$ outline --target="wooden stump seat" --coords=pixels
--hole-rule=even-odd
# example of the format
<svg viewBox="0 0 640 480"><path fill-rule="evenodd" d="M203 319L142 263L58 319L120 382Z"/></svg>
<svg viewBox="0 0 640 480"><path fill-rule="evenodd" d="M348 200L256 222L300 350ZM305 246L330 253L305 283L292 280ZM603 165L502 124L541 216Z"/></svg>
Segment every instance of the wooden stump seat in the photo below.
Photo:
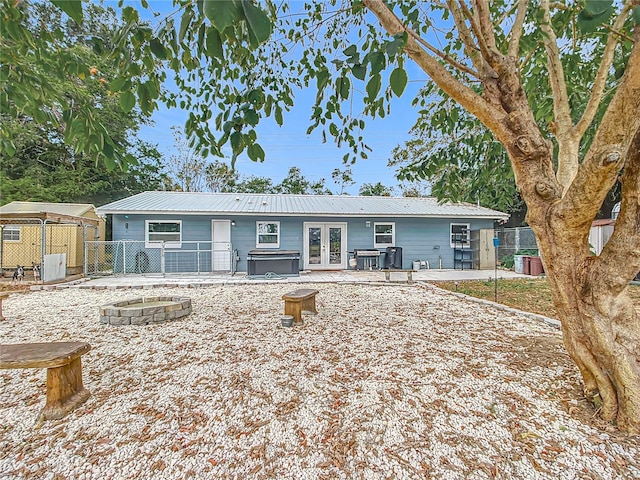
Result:
<svg viewBox="0 0 640 480"><path fill-rule="evenodd" d="M388 282L390 281L390 274L393 273L398 272L402 272L407 274L407 279L408 283L413 283L412 275L413 271L414 270L408 269L384 269L385 277L385 281Z"/></svg>
<svg viewBox="0 0 640 480"><path fill-rule="evenodd" d="M35 368L47 368L47 380L46 403L41 412L40 418L45 420L62 418L79 405L86 401L91 393L83 386L82 377L81 356L91 349L90 344L83 342L53 342L47 343L0 344L0 369Z"/></svg>
<svg viewBox="0 0 640 480"><path fill-rule="evenodd" d="M9 297L9 293L5 292L0 292L0 321L2 321L6 319L3 315L2 310L2 301L5 299Z"/></svg>
<svg viewBox="0 0 640 480"><path fill-rule="evenodd" d="M310 289L298 289L282 296L282 298L285 302L284 315L292 315L294 318L294 322L298 323L302 321L301 315L303 310L317 314L315 297L319 292L318 290Z"/></svg>

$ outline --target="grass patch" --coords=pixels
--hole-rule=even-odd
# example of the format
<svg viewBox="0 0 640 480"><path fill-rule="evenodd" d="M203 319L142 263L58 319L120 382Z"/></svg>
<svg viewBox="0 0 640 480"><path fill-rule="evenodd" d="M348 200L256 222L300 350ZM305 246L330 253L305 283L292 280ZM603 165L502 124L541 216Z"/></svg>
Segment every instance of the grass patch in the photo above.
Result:
<svg viewBox="0 0 640 480"><path fill-rule="evenodd" d="M522 310L547 316L553 318L557 318L551 295L551 290L546 278L533 278L529 279L498 279L498 302L505 305ZM462 281L430 282L441 288L452 291L457 291L473 297L494 301L494 281L479 281ZM630 294L637 308L640 308L640 286L632 285L630 289Z"/></svg>

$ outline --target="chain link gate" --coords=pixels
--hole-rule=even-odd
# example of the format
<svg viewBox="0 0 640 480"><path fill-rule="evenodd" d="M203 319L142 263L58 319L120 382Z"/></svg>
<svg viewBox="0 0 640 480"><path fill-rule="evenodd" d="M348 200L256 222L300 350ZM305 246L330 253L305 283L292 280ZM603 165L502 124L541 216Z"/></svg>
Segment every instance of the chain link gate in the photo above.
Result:
<svg viewBox="0 0 640 480"><path fill-rule="evenodd" d="M143 275L162 275L174 273L212 274L213 270L212 255L212 242L197 242L181 241L181 248L168 247L163 243L149 247L145 241L120 240L122 241L86 241L85 246L85 276L90 277L134 274ZM216 251L216 260L219 261L219 255L228 256L228 261L223 263L230 266L226 272L235 273L235 256L232 249L222 254Z"/></svg>
<svg viewBox="0 0 640 480"><path fill-rule="evenodd" d="M46 220L31 218L3 218L0 227L0 270L4 276L11 276L18 266L23 266L27 280L42 280L41 276L34 273L34 265L38 266L41 274L44 267L45 255L64 254L66 258L66 275L80 274L83 272L84 258L84 243L86 238L97 238L98 228L92 225L68 224L51 223Z"/></svg>

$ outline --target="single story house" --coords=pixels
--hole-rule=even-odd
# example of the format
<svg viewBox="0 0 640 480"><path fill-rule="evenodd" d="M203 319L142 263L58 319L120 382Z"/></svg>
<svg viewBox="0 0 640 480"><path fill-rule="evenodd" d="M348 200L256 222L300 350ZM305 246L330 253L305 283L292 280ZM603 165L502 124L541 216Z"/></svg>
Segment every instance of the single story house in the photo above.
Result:
<svg viewBox="0 0 640 480"><path fill-rule="evenodd" d="M66 270L67 274L82 273L84 263L84 243L85 239L96 240L105 240L105 220L99 217L94 206L90 204L31 202L15 201L0 207L0 266L4 272L11 271L20 265L30 270L33 264L43 265L46 254L66 254Z"/></svg>
<svg viewBox="0 0 640 480"><path fill-rule="evenodd" d="M127 271L140 270L147 272L184 272L243 271L252 274L263 274L278 263L278 269L292 264L291 273L296 274L301 270L338 270L352 268L376 268L391 263L397 268L410 269L416 260L431 268L476 268L480 266L473 253L481 248L474 243L475 232L493 230L494 223L508 220L508 214L470 204L440 203L434 198L271 194L203 193L148 191L99 207L98 214L112 216L113 241L137 241L126 247L130 259L132 249L136 251L135 265L126 265ZM492 233L487 243L482 248L493 248Z"/></svg>

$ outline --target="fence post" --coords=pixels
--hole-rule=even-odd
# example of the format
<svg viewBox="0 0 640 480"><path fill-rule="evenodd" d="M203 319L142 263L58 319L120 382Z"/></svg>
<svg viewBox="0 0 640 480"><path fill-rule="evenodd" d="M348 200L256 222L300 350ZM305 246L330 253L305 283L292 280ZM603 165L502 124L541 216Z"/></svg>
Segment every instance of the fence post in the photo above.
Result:
<svg viewBox="0 0 640 480"><path fill-rule="evenodd" d="M126 276L126 241L123 241L123 276Z"/></svg>
<svg viewBox="0 0 640 480"><path fill-rule="evenodd" d="M515 236L515 250L514 255L517 254L518 251L520 251L520 227L516 227Z"/></svg>
<svg viewBox="0 0 640 480"><path fill-rule="evenodd" d="M161 272L162 276L165 276L165 243L163 240L161 247Z"/></svg>

